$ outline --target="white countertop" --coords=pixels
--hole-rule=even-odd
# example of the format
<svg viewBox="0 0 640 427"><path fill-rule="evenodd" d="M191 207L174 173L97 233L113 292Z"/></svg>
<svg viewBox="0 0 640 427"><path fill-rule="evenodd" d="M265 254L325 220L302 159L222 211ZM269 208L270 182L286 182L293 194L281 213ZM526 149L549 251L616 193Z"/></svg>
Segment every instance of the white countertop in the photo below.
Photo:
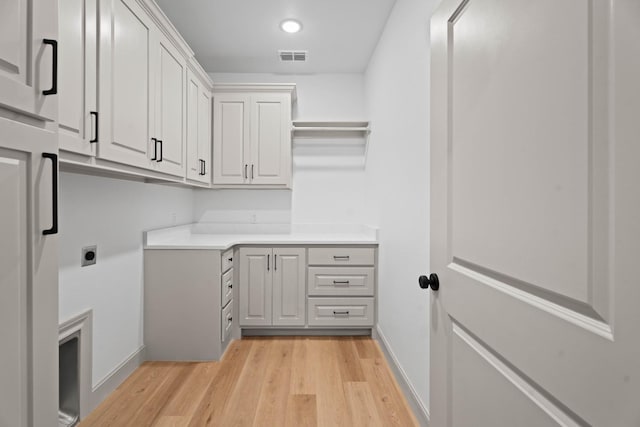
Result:
<svg viewBox="0 0 640 427"><path fill-rule="evenodd" d="M225 250L236 245L280 245L285 244L308 245L323 244L370 245L378 243L378 230L368 226L353 224L238 224L216 223L199 223L148 231L144 233L144 249L206 249Z"/></svg>

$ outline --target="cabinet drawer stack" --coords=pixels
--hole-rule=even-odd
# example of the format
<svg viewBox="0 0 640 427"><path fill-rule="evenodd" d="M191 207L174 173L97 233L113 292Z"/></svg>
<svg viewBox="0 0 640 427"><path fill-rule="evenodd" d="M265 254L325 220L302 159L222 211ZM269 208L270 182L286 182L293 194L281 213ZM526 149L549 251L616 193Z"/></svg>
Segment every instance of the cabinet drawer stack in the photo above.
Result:
<svg viewBox="0 0 640 427"><path fill-rule="evenodd" d="M233 324L233 284L234 280L233 255L233 249L230 249L222 253L221 258L221 269L222 273L221 278L221 341L226 344L229 340Z"/></svg>
<svg viewBox="0 0 640 427"><path fill-rule="evenodd" d="M335 247L309 248L308 258L309 262L308 275L308 297L307 322L308 326L335 327L369 327L374 325L375 319L375 306L374 302L375 288L375 248Z"/></svg>

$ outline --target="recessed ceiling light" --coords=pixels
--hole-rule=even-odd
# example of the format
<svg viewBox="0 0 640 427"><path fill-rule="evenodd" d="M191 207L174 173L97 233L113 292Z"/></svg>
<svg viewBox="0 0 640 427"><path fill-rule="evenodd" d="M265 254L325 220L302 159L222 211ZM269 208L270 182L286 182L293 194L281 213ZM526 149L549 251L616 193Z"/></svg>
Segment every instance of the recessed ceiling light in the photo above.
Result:
<svg viewBox="0 0 640 427"><path fill-rule="evenodd" d="M302 28L302 24L299 21L291 19L288 19L281 22L280 27L282 30L288 33L295 33L299 32Z"/></svg>

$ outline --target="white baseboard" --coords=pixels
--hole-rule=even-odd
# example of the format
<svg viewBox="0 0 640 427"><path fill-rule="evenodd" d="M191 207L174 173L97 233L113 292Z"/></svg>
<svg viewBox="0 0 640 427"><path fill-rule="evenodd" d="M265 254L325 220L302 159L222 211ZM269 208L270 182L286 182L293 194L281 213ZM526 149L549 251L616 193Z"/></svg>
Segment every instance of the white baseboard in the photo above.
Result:
<svg viewBox="0 0 640 427"><path fill-rule="evenodd" d="M92 411L107 397L146 360L145 357L145 346L143 345L109 373L93 388L90 402Z"/></svg>
<svg viewBox="0 0 640 427"><path fill-rule="evenodd" d="M405 372L400 365L397 358L391 349L389 344L385 336L378 325L376 326L377 338L380 346L395 377L418 421L421 427L425 427L429 425L429 412L422 402L419 398L415 389L409 380Z"/></svg>

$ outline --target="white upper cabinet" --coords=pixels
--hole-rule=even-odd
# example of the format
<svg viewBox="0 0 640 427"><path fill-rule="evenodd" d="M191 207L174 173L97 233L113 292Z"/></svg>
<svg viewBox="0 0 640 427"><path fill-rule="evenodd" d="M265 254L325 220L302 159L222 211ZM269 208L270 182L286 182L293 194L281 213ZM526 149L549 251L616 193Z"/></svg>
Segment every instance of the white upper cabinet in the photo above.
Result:
<svg viewBox="0 0 640 427"><path fill-rule="evenodd" d="M185 124L186 116L185 106L186 100L185 88L186 78L186 64L185 60L169 40L159 34L160 40L155 47L157 56L152 66L155 73L156 86L155 97L155 130L153 136L157 141L158 150L155 154L155 169L162 172L178 176L185 176L185 146L186 128Z"/></svg>
<svg viewBox="0 0 640 427"><path fill-rule="evenodd" d="M209 184L211 180L211 98L209 88L192 72L188 71L187 85L187 179Z"/></svg>
<svg viewBox="0 0 640 427"><path fill-rule="evenodd" d="M250 96L242 93L215 93L214 97L213 132L213 155L214 159L213 178L213 184L246 184L250 183L248 170L250 161L249 153L250 147Z"/></svg>
<svg viewBox="0 0 640 427"><path fill-rule="evenodd" d="M100 158L137 167L152 168L151 159L158 159L161 154L161 147L154 135L154 116L152 107L154 103L155 84L151 61L157 55L152 46L158 46L157 32L151 19L135 0L108 0L100 3L100 55L99 108L104 126L100 126L98 154Z"/></svg>
<svg viewBox="0 0 640 427"><path fill-rule="evenodd" d="M22 0L3 0L0 4L0 82L0 105L13 110L44 120L57 120L57 78L59 74L57 68L58 43L57 36L57 19L51 18L57 15L57 0L42 0L38 1Z"/></svg>
<svg viewBox="0 0 640 427"><path fill-rule="evenodd" d="M214 136L213 141L214 159L213 184L217 186L233 186L283 188L291 188L291 105L295 97L295 85L273 84L275 85L214 85Z"/></svg>
<svg viewBox="0 0 640 427"><path fill-rule="evenodd" d="M291 102L289 94L256 94L252 96L251 109L251 142L250 146L251 184L265 184L290 186L292 162L291 157Z"/></svg>
<svg viewBox="0 0 640 427"><path fill-rule="evenodd" d="M59 80L58 84L59 94L59 149L89 156L95 155L99 115L97 109L97 0L65 0L59 2L58 8L59 30Z"/></svg>

